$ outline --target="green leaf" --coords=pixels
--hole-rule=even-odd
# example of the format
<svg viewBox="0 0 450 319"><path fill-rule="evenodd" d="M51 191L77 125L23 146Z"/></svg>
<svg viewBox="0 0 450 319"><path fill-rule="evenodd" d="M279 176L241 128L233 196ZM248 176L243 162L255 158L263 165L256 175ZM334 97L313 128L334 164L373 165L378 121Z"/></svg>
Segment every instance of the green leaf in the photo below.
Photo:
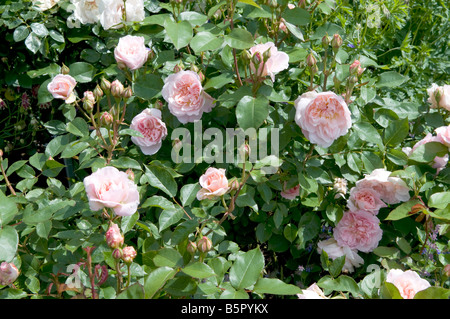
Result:
<svg viewBox="0 0 450 319"><path fill-rule="evenodd" d="M397 287L393 284L389 282L384 282L384 283L380 288L380 297L383 299L403 299Z"/></svg>
<svg viewBox="0 0 450 319"><path fill-rule="evenodd" d="M254 39L251 33L248 31L244 29L238 28L234 28L229 34L225 35L225 43L229 45L232 48L242 50L251 48L254 44Z"/></svg>
<svg viewBox="0 0 450 319"><path fill-rule="evenodd" d="M148 180L150 185L161 190L171 197L175 197L177 193L177 185L175 180L169 172L160 166L152 165L148 165L150 166L145 166L145 175Z"/></svg>
<svg viewBox="0 0 450 319"><path fill-rule="evenodd" d="M207 31L203 31L198 33L194 36L190 42L190 47L194 50L196 54L200 54L202 52L215 50L221 47L221 46L224 41L224 39Z"/></svg>
<svg viewBox="0 0 450 319"><path fill-rule="evenodd" d="M121 136L126 135L138 137L144 137L144 135L140 132L136 130L128 128L129 129L122 129L119 131L119 135Z"/></svg>
<svg viewBox="0 0 450 319"><path fill-rule="evenodd" d="M389 215L384 219L387 220L399 220L407 217L410 216L411 208L415 205L420 203L420 201L415 199L403 203L398 206L393 210L389 213Z"/></svg>
<svg viewBox="0 0 450 319"><path fill-rule="evenodd" d="M95 69L91 64L84 62L76 62L74 63L69 65L70 72L68 73L78 82L83 83L87 83L92 81L95 75Z"/></svg>
<svg viewBox="0 0 450 319"><path fill-rule="evenodd" d="M178 222L182 218L184 214L183 210L179 208L174 208L176 209L167 209L161 212L160 216L159 217L159 230L160 232L170 226Z"/></svg>
<svg viewBox="0 0 450 319"><path fill-rule="evenodd" d="M18 245L19 240L17 231L11 226L4 226L0 231L0 261L5 261L10 262L15 256L17 251Z"/></svg>
<svg viewBox="0 0 450 319"><path fill-rule="evenodd" d="M448 153L448 147L441 143L437 142L431 142L420 145L409 155L409 160L417 162L426 163L433 161L436 156L440 156L441 157Z"/></svg>
<svg viewBox="0 0 450 319"><path fill-rule="evenodd" d="M46 28L44 24L40 23L32 23L30 26L32 30L37 36L43 38L41 37L46 37L49 33L47 28Z"/></svg>
<svg viewBox="0 0 450 319"><path fill-rule="evenodd" d="M133 91L136 96L145 100L149 100L158 95L161 91L164 84L160 76L153 74L143 74L136 79L133 83Z"/></svg>
<svg viewBox="0 0 450 319"><path fill-rule="evenodd" d="M298 7L294 7L296 8L285 10L283 11L282 16L287 22L297 26L308 25L310 21L310 13L304 9Z"/></svg>
<svg viewBox="0 0 450 319"><path fill-rule="evenodd" d="M199 183L195 183L193 184L187 184L182 187L180 191L180 198L182 206L188 206L192 204L192 203L196 198L196 196L201 187Z"/></svg>
<svg viewBox="0 0 450 319"><path fill-rule="evenodd" d="M85 137L89 135L89 128L87 122L83 119L79 117L76 117L75 119L67 124L66 129L69 132L77 136L81 137Z"/></svg>
<svg viewBox="0 0 450 319"><path fill-rule="evenodd" d="M138 283L131 285L124 290L118 295L117 295L116 299L135 299L133 300L139 299L143 299L145 295L144 294L144 288Z"/></svg>
<svg viewBox="0 0 450 319"><path fill-rule="evenodd" d="M200 278L200 279L209 277L214 276L216 275L211 267L201 262L192 262L180 270L184 273L195 278Z"/></svg>
<svg viewBox="0 0 450 319"><path fill-rule="evenodd" d="M399 86L408 80L408 77L402 75L397 72L393 71L389 71L381 74L380 75L376 84L377 87L386 87L390 88Z"/></svg>
<svg viewBox="0 0 450 319"><path fill-rule="evenodd" d="M447 299L447 301L450 297L450 289L448 289L441 287L432 286L428 288L420 291L419 291L415 294L414 299Z"/></svg>
<svg viewBox="0 0 450 319"><path fill-rule="evenodd" d="M325 276L320 279L317 283L318 286L325 289L336 291L342 291L351 292L353 295L358 296L360 292L358 285L354 279L346 275L342 275L337 278L332 278L329 276Z"/></svg>
<svg viewBox="0 0 450 319"><path fill-rule="evenodd" d="M145 299L151 299L156 293L159 290L164 286L166 282L174 277L177 271L169 267L165 266L164 267L160 267L154 270L145 278L144 287Z"/></svg>
<svg viewBox="0 0 450 319"><path fill-rule="evenodd" d="M18 212L18 209L16 204L14 200L6 196L5 195L1 190L0 193L0 227L4 225L6 225L11 221L12 221Z"/></svg>
<svg viewBox="0 0 450 319"><path fill-rule="evenodd" d="M352 125L352 129L356 132L359 138L364 141L377 144L381 151L384 151L384 145L381 137L379 133L370 123L366 122L357 122Z"/></svg>
<svg viewBox="0 0 450 319"><path fill-rule="evenodd" d="M341 256L333 260L329 267L329 271L331 275L331 276L335 278L339 276L345 263L346 256L344 255L345 256Z"/></svg>
<svg viewBox="0 0 450 319"><path fill-rule="evenodd" d="M209 79L208 79L203 88L207 90L211 88L218 89L234 81L234 74L227 72L225 72L220 75Z"/></svg>
<svg viewBox="0 0 450 319"><path fill-rule="evenodd" d="M255 1L251 0L238 0L238 2L248 4L258 8L260 8L260 7Z"/></svg>
<svg viewBox="0 0 450 319"><path fill-rule="evenodd" d="M407 118L395 121L391 121L389 125L386 128L384 132L384 141L385 145L394 147L400 144L408 136L409 132L409 122Z"/></svg>
<svg viewBox="0 0 450 319"><path fill-rule="evenodd" d="M288 284L279 279L275 278L260 278L254 286L253 291L255 293L271 294L280 295L292 295L302 293L301 289L297 286L290 284Z"/></svg>
<svg viewBox="0 0 450 319"><path fill-rule="evenodd" d="M249 287L255 284L260 277L264 267L264 258L262 253L258 247L254 249L237 256L236 259L230 269L229 276L230 274L230 282L234 288L238 290Z"/></svg>
<svg viewBox="0 0 450 319"><path fill-rule="evenodd" d="M259 96L255 98L250 96L244 96L239 102L236 108L236 118L238 123L241 128L245 130L249 128L252 128L256 129L263 124L263 123L267 118L269 114L269 101L264 96Z"/></svg>
<svg viewBox="0 0 450 319"><path fill-rule="evenodd" d="M33 32L31 32L27 37L25 40L25 44L28 49L35 54L36 54L39 49L40 48L42 43L39 37Z"/></svg>
<svg viewBox="0 0 450 319"><path fill-rule="evenodd" d="M178 50L188 45L191 40L193 36L193 28L191 24L187 21L183 20L178 22L173 21L173 20L169 18L165 20L164 25L167 35L170 39L177 50Z"/></svg>
<svg viewBox="0 0 450 319"><path fill-rule="evenodd" d="M13 33L13 37L14 41L18 42L22 41L27 38L30 32L27 26L21 25L15 29Z"/></svg>
<svg viewBox="0 0 450 319"><path fill-rule="evenodd" d="M428 200L428 206L436 208L444 209L443 208L447 207L448 204L450 204L450 192L439 192L431 195Z"/></svg>
<svg viewBox="0 0 450 319"><path fill-rule="evenodd" d="M142 208L153 207L159 207L166 210L169 209L175 209L175 207L173 203L164 197L155 195L146 199L146 200L141 206Z"/></svg>
<svg viewBox="0 0 450 319"><path fill-rule="evenodd" d="M71 143L65 148L64 149L61 154L61 158L70 158L78 154L89 147L89 143L77 140Z"/></svg>
<svg viewBox="0 0 450 319"><path fill-rule="evenodd" d="M293 224L287 224L284 229L283 232L285 238L291 242L293 242L297 237L298 232L298 228Z"/></svg>
<svg viewBox="0 0 450 319"><path fill-rule="evenodd" d="M163 267L165 266L173 268L180 267L183 265L183 258L180 253L176 250L172 248L162 248L162 249L158 251L156 255L153 257L153 261L155 265L159 267Z"/></svg>

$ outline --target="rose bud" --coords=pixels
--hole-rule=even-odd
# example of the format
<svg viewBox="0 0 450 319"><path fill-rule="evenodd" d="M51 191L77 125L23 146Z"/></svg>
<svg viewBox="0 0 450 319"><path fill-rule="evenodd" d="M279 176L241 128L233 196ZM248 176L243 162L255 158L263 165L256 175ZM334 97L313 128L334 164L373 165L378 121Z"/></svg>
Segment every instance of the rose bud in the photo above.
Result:
<svg viewBox="0 0 450 319"><path fill-rule="evenodd" d="M111 84L111 93L114 97L119 98L121 97L124 90L124 87L122 83L118 80L114 80Z"/></svg>
<svg viewBox="0 0 450 319"><path fill-rule="evenodd" d="M205 253L211 250L212 248L212 243L210 239L208 237L204 236L197 242L197 247L199 251Z"/></svg>
<svg viewBox="0 0 450 319"><path fill-rule="evenodd" d="M63 63L60 71L62 75L63 74L65 75L69 74L70 70L69 67L68 67Z"/></svg>
<svg viewBox="0 0 450 319"><path fill-rule="evenodd" d="M314 67L312 66L316 65L317 61L313 54L311 53L307 56L306 61L306 62L309 67Z"/></svg>
<svg viewBox="0 0 450 319"><path fill-rule="evenodd" d="M447 277L450 277L450 264L447 264L444 268L444 272Z"/></svg>
<svg viewBox="0 0 450 319"><path fill-rule="evenodd" d="M100 121L102 125L108 126L112 124L113 122L113 117L110 113L105 111L105 113L104 111L100 117Z"/></svg>
<svg viewBox="0 0 450 319"><path fill-rule="evenodd" d="M133 169L128 168L130 169L127 169L126 173L128 176L130 180L134 181L135 176L133 171L131 170Z"/></svg>
<svg viewBox="0 0 450 319"><path fill-rule="evenodd" d="M19 274L19 272L17 268L13 263L3 262L0 266L0 284L3 285L9 285L13 283L17 278Z"/></svg>
<svg viewBox="0 0 450 319"><path fill-rule="evenodd" d="M126 87L128 88L125 88L122 94L122 97L125 99L129 99L133 94L133 92L130 86Z"/></svg>
<svg viewBox="0 0 450 319"><path fill-rule="evenodd" d="M327 35L325 35L322 39L322 44L324 48L328 48L328 47L331 42L331 37Z"/></svg>
<svg viewBox="0 0 450 319"><path fill-rule="evenodd" d="M102 97L104 93L103 92L103 91L100 86L100 85L97 84L93 92L94 97L98 99Z"/></svg>
<svg viewBox="0 0 450 319"><path fill-rule="evenodd" d="M194 254L196 252L197 248L197 246L195 242L192 242L190 241L187 246L186 249L189 253Z"/></svg>
<svg viewBox="0 0 450 319"><path fill-rule="evenodd" d="M118 248L116 248L112 253L113 258L118 259L122 259L123 255L122 249Z"/></svg>
<svg viewBox="0 0 450 319"><path fill-rule="evenodd" d="M100 85L101 89L106 92L109 92L111 87L111 83L106 79L103 76L100 83Z"/></svg>
<svg viewBox="0 0 450 319"><path fill-rule="evenodd" d="M126 246L122 251L123 255L122 256L123 261L128 264L132 263L137 254L137 253L134 248L135 247L130 246Z"/></svg>
<svg viewBox="0 0 450 319"><path fill-rule="evenodd" d="M339 34L334 34L334 35L331 41L331 44L334 52L337 52L340 47L341 47L343 42L342 39Z"/></svg>
<svg viewBox="0 0 450 319"><path fill-rule="evenodd" d="M118 248L122 246L124 242L124 237L121 233L119 228L116 224L112 224L107 231L105 235L106 239L106 241L109 247L114 249Z"/></svg>

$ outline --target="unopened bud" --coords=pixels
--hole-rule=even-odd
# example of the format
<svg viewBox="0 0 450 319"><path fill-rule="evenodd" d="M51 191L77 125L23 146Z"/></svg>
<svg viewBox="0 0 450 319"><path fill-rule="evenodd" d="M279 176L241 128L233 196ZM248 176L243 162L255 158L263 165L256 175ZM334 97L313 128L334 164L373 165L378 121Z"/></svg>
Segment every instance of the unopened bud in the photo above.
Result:
<svg viewBox="0 0 450 319"><path fill-rule="evenodd" d="M126 174L127 174L129 179L133 181L134 181L135 177L135 175L131 168L130 168L126 170Z"/></svg>
<svg viewBox="0 0 450 319"><path fill-rule="evenodd" d="M63 74L65 75L69 74L70 70L69 67L68 67L63 63L60 71L62 75Z"/></svg>
<svg viewBox="0 0 450 319"><path fill-rule="evenodd" d="M263 62L263 58L260 52L255 52L252 57L252 60L253 64L258 65L262 63Z"/></svg>
<svg viewBox="0 0 450 319"><path fill-rule="evenodd" d="M13 263L3 262L2 262L0 266L0 284L3 285L9 285L13 283L17 278L19 274L19 272L17 268Z"/></svg>
<svg viewBox="0 0 450 319"><path fill-rule="evenodd" d="M339 34L334 34L334 35L331 41L331 44L334 52L337 52L340 47L341 47L343 42L342 39Z"/></svg>
<svg viewBox="0 0 450 319"><path fill-rule="evenodd" d="M83 102L83 106L85 110L89 113L92 112L92 111L94 107L94 102L91 101L93 100L88 99L84 99Z"/></svg>
<svg viewBox="0 0 450 319"><path fill-rule="evenodd" d="M199 251L205 253L211 250L212 248L212 243L210 239L208 237L204 236L197 242L197 247Z"/></svg>
<svg viewBox="0 0 450 319"><path fill-rule="evenodd" d="M111 93L113 96L114 97L119 98L121 97L124 90L124 87L122 83L118 80L114 80L111 84Z"/></svg>
<svg viewBox="0 0 450 319"><path fill-rule="evenodd" d="M100 85L97 84L93 92L94 97L98 99L100 99L104 94L103 90L101 89Z"/></svg>
<svg viewBox="0 0 450 319"><path fill-rule="evenodd" d="M194 254L196 252L197 248L197 246L195 242L192 242L190 240L186 248L186 249L189 253Z"/></svg>
<svg viewBox="0 0 450 319"><path fill-rule="evenodd" d="M450 264L447 264L444 268L444 272L447 277L450 277Z"/></svg>
<svg viewBox="0 0 450 319"><path fill-rule="evenodd" d="M4 157L3 156L3 151L4 150L0 149L0 158Z"/></svg>
<svg viewBox="0 0 450 319"><path fill-rule="evenodd" d="M102 77L100 84L101 89L105 92L109 92L111 88L111 84L106 78Z"/></svg>
<svg viewBox="0 0 450 319"><path fill-rule="evenodd" d="M159 100L156 100L154 104L154 108L161 110L163 109L164 105L162 101L158 99Z"/></svg>
<svg viewBox="0 0 450 319"><path fill-rule="evenodd" d="M118 248L116 248L112 253L112 257L115 259L122 259L123 254L122 249Z"/></svg>
<svg viewBox="0 0 450 319"><path fill-rule="evenodd" d="M123 245L124 241L124 236L122 235L120 230L117 224L112 224L107 231L105 235L106 241L109 247L114 249L119 248Z"/></svg>
<svg viewBox="0 0 450 319"><path fill-rule="evenodd" d="M137 256L137 252L135 251L134 247L130 246L127 246L122 249L123 256L122 254L122 259L125 263L129 264L133 262L134 258Z"/></svg>
<svg viewBox="0 0 450 319"><path fill-rule="evenodd" d="M173 140L172 145L173 149L177 152L182 148L182 141L179 139L177 138Z"/></svg>
<svg viewBox="0 0 450 319"><path fill-rule="evenodd" d="M175 65L175 66L173 70L174 73L177 73L183 70L184 68L183 64L180 63L180 64Z"/></svg>
<svg viewBox="0 0 450 319"><path fill-rule="evenodd" d="M239 189L240 185L239 181L235 178L231 178L233 179L229 180L228 187L229 185L230 191L237 190Z"/></svg>
<svg viewBox="0 0 450 319"><path fill-rule="evenodd" d="M130 86L126 87L122 93L122 97L125 99L129 99L133 94L133 92Z"/></svg>
<svg viewBox="0 0 450 319"><path fill-rule="evenodd" d="M329 44L330 45L332 38L330 36L326 35L322 38L322 44L324 48L328 48Z"/></svg>
<svg viewBox="0 0 450 319"><path fill-rule="evenodd" d="M101 114L100 119L101 124L107 126L111 125L113 122L113 116L108 112L106 111Z"/></svg>
<svg viewBox="0 0 450 319"><path fill-rule="evenodd" d="M247 160L250 155L251 151L250 147L246 142L244 145L243 143L239 149L239 154L242 161L243 161Z"/></svg>
<svg viewBox="0 0 450 319"><path fill-rule="evenodd" d="M192 64L191 65L190 70L197 73L200 71L198 67L196 65Z"/></svg>
<svg viewBox="0 0 450 319"><path fill-rule="evenodd" d="M270 58L271 56L271 53L270 48L268 49L267 50L263 52L263 58L266 63Z"/></svg>
<svg viewBox="0 0 450 319"><path fill-rule="evenodd" d="M252 57L251 53L247 50L243 50L241 54L242 60L245 62L243 63L247 63L251 61Z"/></svg>
<svg viewBox="0 0 450 319"><path fill-rule="evenodd" d="M317 64L317 60L311 52L306 58L306 62L309 67L312 67Z"/></svg>
<svg viewBox="0 0 450 319"><path fill-rule="evenodd" d="M202 71L199 71L198 74L201 82L203 82L205 79L205 77Z"/></svg>

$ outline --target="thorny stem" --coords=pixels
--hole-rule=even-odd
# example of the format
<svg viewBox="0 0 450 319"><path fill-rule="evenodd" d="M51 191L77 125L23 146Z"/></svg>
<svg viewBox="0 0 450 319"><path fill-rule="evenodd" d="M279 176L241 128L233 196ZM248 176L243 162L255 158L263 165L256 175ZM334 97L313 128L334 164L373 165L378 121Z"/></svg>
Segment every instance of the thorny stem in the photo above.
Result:
<svg viewBox="0 0 450 319"><path fill-rule="evenodd" d="M13 195L16 196L16 193L9 180L10 179L8 179L3 166L3 158L4 157L0 156L0 166L2 174L5 180L7 186L10 190Z"/></svg>
<svg viewBox="0 0 450 319"><path fill-rule="evenodd" d="M92 297L93 299L97 299L95 288L95 284L94 277L95 277L92 271L92 261L91 254L93 247L89 247L86 249L87 255L87 263L90 281L91 283Z"/></svg>

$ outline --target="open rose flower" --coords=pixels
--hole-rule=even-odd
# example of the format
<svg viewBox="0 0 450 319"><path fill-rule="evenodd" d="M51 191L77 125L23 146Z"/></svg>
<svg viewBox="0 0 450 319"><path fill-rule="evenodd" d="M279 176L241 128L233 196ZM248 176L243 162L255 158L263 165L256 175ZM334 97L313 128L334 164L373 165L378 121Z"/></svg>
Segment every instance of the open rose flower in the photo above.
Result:
<svg viewBox="0 0 450 319"><path fill-rule="evenodd" d="M249 49L251 56L254 56L256 52L262 57L264 57L264 52L269 51L269 58L265 62L261 61L256 72L256 68L252 61L250 64L250 67L253 73L255 73L259 76L263 77L267 76L267 75L271 77L272 81L275 81L275 74L276 74L288 68L289 66L289 56L285 52L279 51L273 42L268 42L263 44L259 44Z"/></svg>
<svg viewBox="0 0 450 319"><path fill-rule="evenodd" d="M74 14L74 18L79 21L83 24L93 24L97 23L100 19L100 17L105 8L104 9L104 4L103 0L71 0L75 7Z"/></svg>
<svg viewBox="0 0 450 319"><path fill-rule="evenodd" d="M328 257L333 260L340 257L345 255L345 261L344 265L342 269L343 272L348 272L350 273L355 271L355 267L360 267L365 261L358 255L356 250L351 249L347 246L339 246L334 238L330 238L325 240L319 241L317 245L317 250L320 255L324 251L327 253Z"/></svg>
<svg viewBox="0 0 450 319"><path fill-rule="evenodd" d="M198 191L197 196L197 200L209 199L213 199L221 196L225 194L229 189L228 180L225 174L225 169L219 169L210 167L204 174L200 177L199 182L202 188L202 189Z"/></svg>
<svg viewBox="0 0 450 319"><path fill-rule="evenodd" d="M349 211L344 213L343 216L336 226L333 231L333 235L338 245L342 247L346 246L353 250L358 250L364 252L371 252L377 247L383 233L379 225L380 222L378 218L372 214L365 211L360 210L353 212Z"/></svg>
<svg viewBox="0 0 450 319"><path fill-rule="evenodd" d="M84 184L89 202L90 210L97 211L104 208L110 208L119 216L129 216L135 213L139 204L139 193L136 184L130 180L127 173L120 171L114 167L108 166L100 169L83 179Z"/></svg>
<svg viewBox="0 0 450 319"><path fill-rule="evenodd" d="M450 125L446 126L444 126L436 128L435 131L438 141L446 146L450 148Z"/></svg>
<svg viewBox="0 0 450 319"><path fill-rule="evenodd" d="M380 194L372 188L367 188L353 187L350 191L350 196L348 200L347 205L350 211L364 210L373 214L376 215L378 214L380 208L387 207L387 206L380 198Z"/></svg>
<svg viewBox="0 0 450 319"><path fill-rule="evenodd" d="M437 84L433 83L431 87L427 90L429 97L427 101L431 104L430 108L436 108L440 107L450 111L450 85L448 85L438 86Z"/></svg>
<svg viewBox="0 0 450 319"><path fill-rule="evenodd" d="M373 170L370 174L365 176L363 179L356 182L356 187L363 188L371 188L378 192L380 199L384 201L387 204L396 204L402 202L408 201L410 199L409 188L405 182L401 178L397 177L391 176L391 172L383 168Z"/></svg>
<svg viewBox="0 0 450 319"><path fill-rule="evenodd" d="M329 298L325 296L323 292L320 288L316 283L314 283L306 289L303 289L301 294L297 294L298 299L327 299Z"/></svg>
<svg viewBox="0 0 450 319"><path fill-rule="evenodd" d="M131 139L133 143L140 147L141 151L147 155L152 155L156 153L162 147L162 142L167 135L167 129L165 123L161 119L161 111L157 109L151 108L147 108L133 118L131 123L130 128L137 131L141 133L145 137L140 137L132 136Z"/></svg>
<svg viewBox="0 0 450 319"><path fill-rule="evenodd" d="M144 0L126 0L126 6L123 0L103 0L106 9L102 13L100 17L100 22L102 26L105 30L111 29L115 29L123 27L123 11L125 11L126 21L129 22L137 22L142 21L145 17Z"/></svg>
<svg viewBox="0 0 450 319"><path fill-rule="evenodd" d="M351 119L351 114L343 98L332 92L326 92L318 93L314 91L303 93L295 102L296 113L295 116L295 121L302 131L305 136L311 143L316 144L322 147L328 147L339 137L345 135L348 131L352 124Z"/></svg>
<svg viewBox="0 0 450 319"><path fill-rule="evenodd" d="M3 262L2 262L0 266L0 284L3 285L9 285L13 283L17 278L19 274L19 272L17 268L13 263Z"/></svg>
<svg viewBox="0 0 450 319"><path fill-rule="evenodd" d="M183 124L201 119L203 112L210 112L214 106L214 100L210 95L204 92L199 75L196 72L188 70L189 71L180 71L170 75L165 79L165 83L162 90L162 95L168 104L170 112Z"/></svg>
<svg viewBox="0 0 450 319"><path fill-rule="evenodd" d="M284 187L282 193L281 191L281 196L286 199L291 200L295 199L298 195L299 196L300 185L297 185L289 189L285 189L285 187ZM286 182L285 184L284 186L286 186Z"/></svg>
<svg viewBox="0 0 450 319"><path fill-rule="evenodd" d="M140 68L144 65L148 58L149 50L145 45L145 41L144 37L128 35L120 38L118 44L114 50L114 55L115 59L119 65L124 65L131 70L135 70Z"/></svg>
<svg viewBox="0 0 450 319"><path fill-rule="evenodd" d="M411 270L403 271L400 269L390 269L388 273L386 278L386 282L392 283L398 290L403 299L413 299L417 292L424 290L431 286L427 280L421 278L416 272Z"/></svg>
<svg viewBox="0 0 450 319"><path fill-rule="evenodd" d="M47 86L48 91L51 93L54 98L61 99L65 101L65 103L69 104L75 102L76 98L74 91L74 89L77 83L75 79L71 76L66 74L57 74Z"/></svg>

